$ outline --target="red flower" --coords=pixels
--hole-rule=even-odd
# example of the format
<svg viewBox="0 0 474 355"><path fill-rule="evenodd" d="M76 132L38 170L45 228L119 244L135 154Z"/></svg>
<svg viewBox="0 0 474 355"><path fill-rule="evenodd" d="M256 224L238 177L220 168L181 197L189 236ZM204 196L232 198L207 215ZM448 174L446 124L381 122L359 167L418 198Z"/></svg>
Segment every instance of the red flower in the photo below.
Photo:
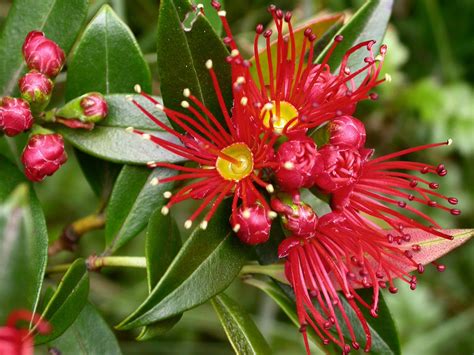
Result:
<svg viewBox="0 0 474 355"><path fill-rule="evenodd" d="M8 318L6 325L0 328L0 354L11 355L33 355L34 340L32 332L26 329L17 328L17 323L20 321L24 321L30 323L35 323L35 330L41 334L48 334L51 330L50 325L39 317L39 316L25 310L19 310L11 313Z"/></svg>
<svg viewBox="0 0 474 355"><path fill-rule="evenodd" d="M354 167L352 175L357 177L343 188L335 188L328 191L332 193L331 205L334 210L342 211L349 219L360 220L360 213L372 216L383 221L396 231L395 239L409 239L409 234L403 232L408 228L417 228L438 236L451 239L450 236L438 230L442 227L432 218L411 203L416 203L449 212L453 215L459 215L461 210L443 205L439 200L455 205L459 202L455 197L447 197L436 191L439 187L438 183L423 178L412 173L416 171L422 174L435 174L442 177L448 173L443 164L436 166L411 161L393 160L410 153L445 145L450 145L450 141L420 146L383 156L370 160L368 154ZM371 226L370 222L366 221L364 225ZM341 149L336 146L331 149Z"/></svg>
<svg viewBox="0 0 474 355"><path fill-rule="evenodd" d="M243 211L259 203L272 216L268 203L257 187L264 187L268 192L273 193L273 186L263 181L262 176L264 169L273 166L273 144L276 139L270 132L262 127L251 127L249 123L246 103L235 99L241 90L240 83L237 79L233 86L235 103L230 116L225 105L211 60L207 60L206 66L209 70L226 124L221 124L214 116L188 89L183 90L187 100L182 102L182 107L190 111L188 115L166 108L147 94L141 93L166 114L170 120L182 128L185 133L180 133L161 122L134 99L133 103L162 129L179 139L182 145L159 138L131 128L129 130L139 134L175 154L197 163L197 167L191 167L159 162L150 162L149 167L165 167L183 172L183 174L163 179L158 182L163 183L174 181L186 180L190 182L175 194L166 191L166 196L171 198L161 211L166 215L172 205L188 199L201 199L202 203L184 224L189 229L194 221L210 203L211 207L200 226L205 229L210 219L223 199L233 194L232 210L233 215L237 214L240 200Z"/></svg>
<svg viewBox="0 0 474 355"><path fill-rule="evenodd" d="M3 97L0 101L0 131L2 131L8 136L15 136L31 128L33 124L33 117L28 102L20 98Z"/></svg>
<svg viewBox="0 0 474 355"><path fill-rule="evenodd" d="M30 139L23 152L21 160L25 168L25 174L28 179L35 182L41 181L45 178L54 174L67 160L67 155L65 151L63 137L58 134L35 134Z"/></svg>
<svg viewBox="0 0 474 355"><path fill-rule="evenodd" d="M372 48L376 41L365 41L353 47L346 52L337 74L332 74L328 62L334 50L343 39L341 35L336 36L333 44L321 63L313 64L313 54L316 37L308 27L305 31L301 52L297 54L294 32L291 20L292 14L270 6L269 11L273 17L277 31L276 54L272 55L271 46L272 29L264 31L263 25L257 25L254 46L255 62L259 80L254 81L248 69L248 63L240 55L227 22L225 11L220 11L220 4L213 0L212 5L217 9L227 35L224 41L232 50L229 60L234 72L239 72L245 82L244 93L249 102L249 112L254 120L272 129L278 134L300 134L308 128L316 127L327 121L344 114L352 114L358 101L370 98L375 99L376 95L369 91L382 82L378 77L387 46L380 47L380 55L375 58ZM351 73L348 62L353 53L366 47L368 54L363 67ZM265 38L268 72L265 79L258 43L261 36ZM283 35L284 22L288 27L289 34ZM355 83L355 77L360 80L360 85Z"/></svg>
<svg viewBox="0 0 474 355"><path fill-rule="evenodd" d="M34 69L50 77L55 77L61 70L65 60L65 55L63 50L53 41L45 37L44 32L32 31L26 36L22 49L24 58L29 69Z"/></svg>

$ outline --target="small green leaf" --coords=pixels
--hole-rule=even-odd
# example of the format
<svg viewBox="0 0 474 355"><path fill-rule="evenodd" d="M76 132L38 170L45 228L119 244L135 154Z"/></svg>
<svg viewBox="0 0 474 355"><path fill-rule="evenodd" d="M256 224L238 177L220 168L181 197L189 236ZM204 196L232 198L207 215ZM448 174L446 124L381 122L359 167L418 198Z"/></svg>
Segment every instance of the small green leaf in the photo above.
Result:
<svg viewBox="0 0 474 355"><path fill-rule="evenodd" d="M163 215L160 208L157 208L150 218L146 238L147 280L148 278L149 292L156 286L179 251L182 245L182 243L178 227L174 219L171 215ZM176 324L181 318L182 314L145 326L137 339L141 341L150 339L156 336L164 334Z"/></svg>
<svg viewBox="0 0 474 355"><path fill-rule="evenodd" d="M86 18L88 5L88 0L17 0L13 2L6 20L2 25L0 36L0 96L11 95L18 91L17 86L18 79L26 70L21 49L25 38L28 33L33 30L37 30L45 32L46 36L58 43L61 48L68 54Z"/></svg>
<svg viewBox="0 0 474 355"><path fill-rule="evenodd" d="M160 87L165 105L178 111L184 111L180 104L183 96L183 89L189 88L194 95L201 100L218 119L223 118L208 69L204 65L209 58L213 61L214 68L224 97L229 107L232 99L230 67L226 61L228 52L222 41L214 31L206 18L201 14L199 8L195 11L188 0L161 0L158 22L157 53L157 61L160 79Z"/></svg>
<svg viewBox="0 0 474 355"><path fill-rule="evenodd" d="M72 144L80 150L99 158L118 163L145 164L150 161L175 162L184 160L180 156L176 155L135 133L126 131L130 126L166 140L179 144L178 140L170 134L163 131L128 100L125 95L107 95L106 99L109 106L109 113L106 119L98 124L92 131L80 130L75 130L63 127L58 127L58 131ZM156 109L141 96L136 95L135 99L148 109L152 114L163 122L169 123L163 112Z"/></svg>
<svg viewBox="0 0 474 355"><path fill-rule="evenodd" d="M115 251L139 233L145 228L152 213L164 200L163 193L171 188L172 184L155 184L156 181L175 175L177 173L172 170L159 168L152 170L144 167L132 166L125 166L122 170L115 184L108 206L106 227L105 234L107 247L109 251Z"/></svg>
<svg viewBox="0 0 474 355"><path fill-rule="evenodd" d="M129 329L145 325L174 316L203 303L224 290L238 274L248 255L250 249L239 242L230 230L228 219L230 212L227 204L220 207L210 222L206 230L197 228L183 246L157 285L146 300L139 306L137 310L119 325L118 329Z"/></svg>
<svg viewBox="0 0 474 355"><path fill-rule="evenodd" d="M342 28L336 33L343 35L344 39L336 48L332 54L328 62L333 71L338 68L346 52L355 45L364 41L371 40L377 41L377 43L373 48L375 53L380 46L384 36L392 10L393 0L369 0L364 4ZM348 65L352 72L353 72L365 65L364 58L367 57L367 51L361 50L351 55ZM332 41L318 57L315 62L320 63L328 52Z"/></svg>
<svg viewBox="0 0 474 355"><path fill-rule="evenodd" d="M263 354L261 355L271 354L271 349L261 333L248 313L241 308L239 304L223 293L212 298L211 302L227 335L228 338L236 354Z"/></svg>
<svg viewBox="0 0 474 355"><path fill-rule="evenodd" d="M110 6L104 5L98 12L85 29L74 52L68 68L68 76L66 94L66 100L71 100L87 92L96 91L104 94L133 92L134 85L139 84L147 91L151 91L151 74L133 34L124 22L118 17Z"/></svg>
<svg viewBox="0 0 474 355"><path fill-rule="evenodd" d="M114 355L119 355L122 353L116 338L112 331L96 309L89 303L87 303L73 324L68 328L64 334L50 343L51 346L59 350L62 355L89 355L93 354Z"/></svg>
<svg viewBox="0 0 474 355"><path fill-rule="evenodd" d="M84 259L77 259L68 270L61 281L56 291L47 304L41 316L49 322L52 327L51 333L35 337L35 344L43 344L59 337L76 319L87 302L89 290L89 278Z"/></svg>
<svg viewBox="0 0 474 355"><path fill-rule="evenodd" d="M44 215L40 204L31 185L27 183L22 173L9 161L0 154L0 278L2 286L0 288L0 324L3 324L10 312L15 309L26 309L36 311L47 261L48 237ZM16 191L14 195L11 195L12 191Z"/></svg>

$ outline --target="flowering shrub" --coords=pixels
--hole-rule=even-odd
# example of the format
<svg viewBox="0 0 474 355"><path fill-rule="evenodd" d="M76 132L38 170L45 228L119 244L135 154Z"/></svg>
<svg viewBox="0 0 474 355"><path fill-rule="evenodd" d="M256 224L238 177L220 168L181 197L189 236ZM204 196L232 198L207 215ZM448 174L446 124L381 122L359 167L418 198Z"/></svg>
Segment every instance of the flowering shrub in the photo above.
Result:
<svg viewBox="0 0 474 355"><path fill-rule="evenodd" d="M329 353L359 351L400 354L396 329L385 302L404 285L415 291L427 264L442 272L447 267L436 260L468 240L474 233L469 229L445 229L441 212L453 218L462 214L456 197L444 193L439 181L448 174L449 163L418 162L416 153L447 149L452 139L380 154L372 146L372 131L360 106L378 105L379 89L391 81L383 66L392 53L382 39L393 7L390 0L369 1L355 14L346 18L341 14L320 16L300 25L293 13L268 5L269 25L257 24L250 46L232 32L224 5L214 0L194 6L186 0L161 0L158 17L157 63L160 91L153 90L150 69L131 31L107 4L84 26L89 6L86 0L37 5L47 18L46 25L22 16L28 9L28 0L16 0L0 33L0 47L10 48L1 85L0 130L6 151L0 151L0 252L5 251L5 261L0 261L6 275L0 288L0 319L6 319L6 326L0 329L0 353L32 354L33 345L46 346L54 353L76 353L86 348L91 353L121 353L116 337L141 329L135 336L140 342L165 335L190 310L208 302L212 306L236 354L271 354L272 348L242 305L226 295L229 284L242 282L265 292L286 313L302 335L300 350L309 354L317 348ZM75 157L98 198L99 207L92 213L69 224L57 239L48 234L43 209L34 190L58 180L69 168L68 157ZM96 284L89 285L89 274L113 267L145 268L148 295L141 295L141 305L127 301L115 334L99 315L105 311L88 303L96 300ZM103 230L104 247L81 237L94 230ZM145 248L138 256L128 248L146 230ZM15 309L28 309L19 318L30 323L23 329L16 328ZM107 303L121 298L120 292L106 292ZM61 18L75 12L67 26ZM67 72L66 89L60 89ZM64 173L54 175L65 163ZM389 143L380 150L390 151Z"/></svg>

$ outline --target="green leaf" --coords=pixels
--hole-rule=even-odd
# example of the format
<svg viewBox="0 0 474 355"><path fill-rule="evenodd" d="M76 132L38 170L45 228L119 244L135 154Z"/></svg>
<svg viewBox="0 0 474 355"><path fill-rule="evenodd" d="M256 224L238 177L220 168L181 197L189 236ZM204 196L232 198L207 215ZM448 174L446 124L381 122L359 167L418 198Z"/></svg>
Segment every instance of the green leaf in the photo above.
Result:
<svg viewBox="0 0 474 355"><path fill-rule="evenodd" d="M221 39L214 31L206 18L199 13L195 12L188 0L161 0L158 22L157 53L157 61L160 79L160 87L164 102L167 107L180 111L184 111L180 104L183 96L183 89L189 88L194 95L203 102L212 113L219 119L223 117L220 109L211 78L205 64L208 59L212 59L217 77L224 97L229 108L232 101L230 67L225 59L229 54Z"/></svg>
<svg viewBox="0 0 474 355"><path fill-rule="evenodd" d="M374 40L378 42L373 48L375 53L380 46L384 36L392 10L393 0L368 0L337 33L343 35L344 39L336 48L332 54L328 62L333 71L338 68L346 52L355 45L364 41L370 40ZM348 63L349 68L354 72L365 64L364 59L367 55L367 50L361 50L352 54ZM315 62L320 63L328 52L332 41L318 57Z"/></svg>
<svg viewBox="0 0 474 355"><path fill-rule="evenodd" d="M157 208L150 218L147 231L146 241L147 277L149 289L149 293L156 286L179 251L182 245L182 243L178 227L174 219L171 215L164 216L161 212L160 208ZM140 334L137 338L139 340L147 340L159 335L163 334L173 327L181 318L182 314L145 326Z"/></svg>
<svg viewBox="0 0 474 355"><path fill-rule="evenodd" d="M0 222L3 226L1 230L8 224L8 229L0 232L0 278L2 286L0 288L0 325L4 322L11 310L18 309L26 309L36 311L47 261L48 237L44 216L41 206L31 185L27 183L22 173L7 159L0 155ZM11 193L17 188L16 197L12 196L13 200L8 200ZM28 187L19 189L20 185Z"/></svg>
<svg viewBox="0 0 474 355"><path fill-rule="evenodd" d="M183 246L157 285L146 300L139 306L137 310L119 325L118 329L128 329L145 325L174 316L203 303L224 290L238 274L247 257L250 249L239 242L230 230L228 219L231 210L225 204L218 209L210 222L206 230L197 228Z"/></svg>
<svg viewBox="0 0 474 355"><path fill-rule="evenodd" d="M0 35L0 90L1 96L14 94L17 90L17 83L19 78L26 70L21 49L25 38L28 33L33 30L37 30L45 32L46 36L58 43L61 48L67 53L69 52L86 18L88 5L88 0L17 0L13 2L6 20L2 27Z"/></svg>
<svg viewBox="0 0 474 355"><path fill-rule="evenodd" d="M213 306L232 346L236 354L271 354L271 349L248 313L241 308L239 304L223 293L222 293L211 300Z"/></svg>
<svg viewBox="0 0 474 355"><path fill-rule="evenodd" d="M105 234L107 247L109 251L114 252L143 230L146 226L150 217L155 209L162 204L164 200L163 193L172 187L172 183L164 184L155 184L155 181L175 175L175 171L167 169L159 168L152 170L144 167L134 166L125 166L122 170L116 182L108 205L106 227Z"/></svg>
<svg viewBox="0 0 474 355"><path fill-rule="evenodd" d="M62 355L92 355L90 354L119 355L122 353L116 338L114 334L96 309L89 303L87 303L75 321L64 334L50 343L51 346L59 350Z"/></svg>
<svg viewBox="0 0 474 355"><path fill-rule="evenodd" d="M97 91L104 94L133 92L134 85L139 84L147 91L151 91L151 74L132 32L122 20L118 17L110 6L104 5L98 12L85 29L74 52L68 68L68 76L66 94L66 100L68 101L85 93L93 91Z"/></svg>
<svg viewBox="0 0 474 355"><path fill-rule="evenodd" d="M216 34L220 36L221 35L223 31L223 27L222 22L219 17L216 10L212 7L212 1L210 0L206 0L201 2L203 5L203 10L207 20L208 20L210 24L216 33ZM220 0L219 3L223 6L221 7L225 8L225 2L224 0Z"/></svg>
<svg viewBox="0 0 474 355"><path fill-rule="evenodd" d="M125 95L107 95L106 97L109 107L109 114L106 119L98 124L92 131L80 130L75 130L63 127L58 127L58 131L72 144L82 151L99 158L118 163L145 164L151 161L172 162L183 161L182 157L176 155L135 133L126 131L130 126L166 140L179 144L178 140L170 134L163 131L128 100ZM142 97L137 96L134 97L160 120L167 123L167 119L163 112L156 109Z"/></svg>
<svg viewBox="0 0 474 355"><path fill-rule="evenodd" d="M89 277L84 259L77 259L71 266L66 273L60 283L57 290L47 304L42 314L45 320L49 322L52 327L51 333L43 336L40 335L35 338L35 344L42 344L57 338L74 322L87 302L89 290Z"/></svg>

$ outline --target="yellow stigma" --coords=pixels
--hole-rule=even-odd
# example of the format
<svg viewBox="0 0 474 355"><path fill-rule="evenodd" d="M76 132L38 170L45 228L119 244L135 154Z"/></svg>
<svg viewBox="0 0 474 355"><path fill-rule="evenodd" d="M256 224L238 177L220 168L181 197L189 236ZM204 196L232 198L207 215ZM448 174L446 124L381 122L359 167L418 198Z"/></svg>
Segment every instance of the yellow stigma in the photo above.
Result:
<svg viewBox="0 0 474 355"><path fill-rule="evenodd" d="M263 123L267 128L271 128L270 120L270 116L273 123L273 129L276 133L281 134L286 125L293 119L299 115L298 111L291 103L284 101L280 101L279 106L279 114L277 111L277 106L275 100L265 105L264 106L261 112L261 116L263 117ZM296 125L298 121L294 120L288 128L292 128Z"/></svg>
<svg viewBox="0 0 474 355"><path fill-rule="evenodd" d="M252 173L254 167L253 154L245 143L235 143L221 150L223 156L217 158L216 165L216 169L223 178L227 180L240 181ZM232 158L233 161L226 159L226 156Z"/></svg>

